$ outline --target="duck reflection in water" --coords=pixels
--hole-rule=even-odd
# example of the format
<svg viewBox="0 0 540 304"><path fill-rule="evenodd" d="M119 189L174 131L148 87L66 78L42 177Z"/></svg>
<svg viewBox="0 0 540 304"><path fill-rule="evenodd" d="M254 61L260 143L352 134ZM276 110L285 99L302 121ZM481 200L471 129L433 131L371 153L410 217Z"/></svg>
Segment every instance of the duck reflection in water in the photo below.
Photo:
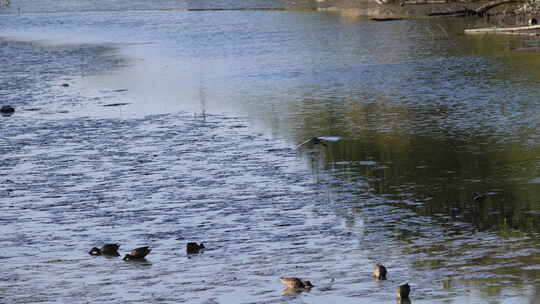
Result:
<svg viewBox="0 0 540 304"><path fill-rule="evenodd" d="M310 292L311 290L312 289L300 288L285 288L282 292L283 295L290 296L298 295L304 292Z"/></svg>
<svg viewBox="0 0 540 304"><path fill-rule="evenodd" d="M405 298L405 299L398 298L397 301L398 304L411 304L412 302L409 298Z"/></svg>
<svg viewBox="0 0 540 304"><path fill-rule="evenodd" d="M407 282L404 284L399 286L396 291L397 296L398 300L398 303L411 303L409 296L410 292L410 287Z"/></svg>

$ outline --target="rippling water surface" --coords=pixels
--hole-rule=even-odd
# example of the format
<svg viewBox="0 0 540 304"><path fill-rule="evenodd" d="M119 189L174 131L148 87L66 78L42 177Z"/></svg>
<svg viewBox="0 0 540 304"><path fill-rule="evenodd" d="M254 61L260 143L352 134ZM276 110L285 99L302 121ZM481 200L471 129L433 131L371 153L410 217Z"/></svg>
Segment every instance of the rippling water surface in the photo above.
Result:
<svg viewBox="0 0 540 304"><path fill-rule="evenodd" d="M0 117L0 256L4 278L0 283L0 298L7 303L66 302L161 303L395 303L395 287L406 281L412 286L412 303L536 303L540 280L540 85L540 57L533 50L539 41L512 37L462 36L462 28L474 25L468 20L419 20L379 23L343 15L306 11L184 11L189 8L287 8L291 2L134 1L128 8L124 2L41 1L37 3L21 0L0 12L0 104L12 104L17 110L14 115ZM118 241L121 253L149 244L153 251L144 262L89 256L90 247ZM311 280L317 287L299 294L284 293L278 276L300 276ZM389 268L389 281L374 282L369 273L377 261ZM339 136L340 140L321 145L296 146L312 136ZM201 255L186 255L185 246L188 241L203 241L207 248ZM485 200L473 201L475 194L485 194ZM295 6L310 7L314 2L299 3Z"/></svg>

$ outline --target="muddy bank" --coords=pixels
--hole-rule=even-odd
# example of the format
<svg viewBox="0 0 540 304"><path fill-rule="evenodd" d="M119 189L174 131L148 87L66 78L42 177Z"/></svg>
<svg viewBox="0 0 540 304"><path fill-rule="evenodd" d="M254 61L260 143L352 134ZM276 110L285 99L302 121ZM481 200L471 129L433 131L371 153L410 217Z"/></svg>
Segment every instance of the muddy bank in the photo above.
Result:
<svg viewBox="0 0 540 304"><path fill-rule="evenodd" d="M429 4L406 4L402 5L394 4L378 4L377 2L368 0L356 1L345 0L343 1L337 1L325 7L320 7L318 10L335 12L347 17L364 17L413 18L418 18L427 17L432 13L456 10L463 8L463 4L451 3Z"/></svg>
<svg viewBox="0 0 540 304"><path fill-rule="evenodd" d="M441 1L421 1L423 2L415 1L393 1L373 0L362 0L358 1L350 0L337 0L330 2L321 2L316 10L335 12L347 18L358 18L362 17L379 18L422 18L439 17L448 14L462 11L464 14L454 14L459 17L466 15L476 15L483 16L485 13L481 6L489 2L463 3L444 3ZM505 4L489 9L489 15L514 15L519 4L512 3ZM513 23L525 22L525 16L521 20ZM480 8L481 12L475 12Z"/></svg>
<svg viewBox="0 0 540 304"><path fill-rule="evenodd" d="M168 11L214 11L247 10L251 11L264 10L278 11L283 10L318 11L335 12L347 18L371 17L382 18L425 18L432 14L463 10L466 4L468 10L478 8L483 3L445 3L432 0L428 1L406 0L397 1L381 0L278 0L266 1L260 0L238 1L228 0L208 2L204 1L184 1L162 0L149 2L139 1L127 3L119 1L110 1L100 0L92 2L75 3L71 1L59 1L43 0L38 3L28 0L16 0L6 7L0 7L0 14L48 13L69 12L130 11L147 11L151 10ZM497 8L498 13L514 11L516 6L503 6Z"/></svg>

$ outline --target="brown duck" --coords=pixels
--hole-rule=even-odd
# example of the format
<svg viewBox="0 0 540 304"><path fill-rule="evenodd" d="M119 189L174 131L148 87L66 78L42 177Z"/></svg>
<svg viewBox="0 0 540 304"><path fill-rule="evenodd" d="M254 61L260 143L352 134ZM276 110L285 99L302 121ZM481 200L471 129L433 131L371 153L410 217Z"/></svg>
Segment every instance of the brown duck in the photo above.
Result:
<svg viewBox="0 0 540 304"><path fill-rule="evenodd" d="M101 247L102 248L93 247L89 252L90 255L100 256L101 255L115 256L119 256L118 250L120 246L117 244L106 244Z"/></svg>
<svg viewBox="0 0 540 304"><path fill-rule="evenodd" d="M123 260L141 260L145 258L151 251L151 250L148 245L147 247L142 247L134 249L129 253L124 256Z"/></svg>
<svg viewBox="0 0 540 304"><path fill-rule="evenodd" d="M294 277L289 277L287 278L280 278L280 281L289 288L293 288L297 289L302 288L311 288L315 286L309 281L304 281L298 278Z"/></svg>
<svg viewBox="0 0 540 304"><path fill-rule="evenodd" d="M379 280L386 280L387 270L384 266L380 264L376 264L376 265L373 270L373 275Z"/></svg>

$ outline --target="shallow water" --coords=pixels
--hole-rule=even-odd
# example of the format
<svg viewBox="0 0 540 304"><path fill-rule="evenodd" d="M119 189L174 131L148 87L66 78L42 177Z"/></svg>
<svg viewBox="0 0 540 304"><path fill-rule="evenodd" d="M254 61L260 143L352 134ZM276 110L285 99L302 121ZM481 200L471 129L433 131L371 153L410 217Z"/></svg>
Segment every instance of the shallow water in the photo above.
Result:
<svg viewBox="0 0 540 304"><path fill-rule="evenodd" d="M91 10L86 2L41 2L55 13L31 14L29 2L19 1L0 20L0 100L17 108L15 115L0 118L0 219L3 229L0 252L5 278L0 284L0 297L7 303L57 302L168 303L329 303L395 302L395 287L406 280L411 284L413 303L535 303L539 279L540 243L536 240L540 229L539 57L533 52L515 50L537 45L538 41L511 37L460 36L471 20L410 21L383 23L313 12L242 11L214 12L158 11L194 7L186 2L133 3L134 12L114 1ZM138 246L149 245L154 249L145 262L125 262L118 258L91 257L87 251L106 242L120 242L122 254ZM317 287L298 295L283 295L279 276L298 276L310 279ZM310 136L337 135L342 140L324 145L295 147ZM390 272L388 282L374 282L369 275L375 262L384 263ZM187 241L204 241L208 249L201 255L189 256L184 252ZM471 200L475 192L488 195L482 203ZM264 2L281 8L288 4Z"/></svg>

